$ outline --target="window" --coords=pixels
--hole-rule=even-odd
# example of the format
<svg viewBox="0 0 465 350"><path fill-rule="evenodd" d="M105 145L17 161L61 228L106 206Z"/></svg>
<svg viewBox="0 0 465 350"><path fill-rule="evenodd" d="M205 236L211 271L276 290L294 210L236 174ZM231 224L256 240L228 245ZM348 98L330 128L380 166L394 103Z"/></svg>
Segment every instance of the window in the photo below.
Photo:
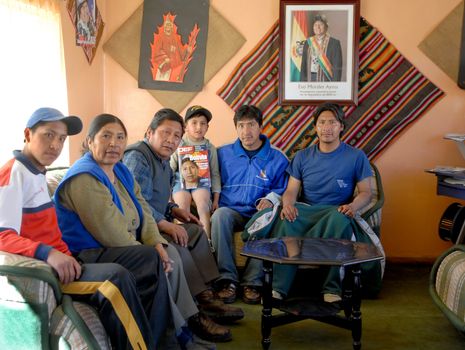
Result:
<svg viewBox="0 0 465 350"><path fill-rule="evenodd" d="M54 107L65 113L67 112L67 95L65 70L61 32L60 11L54 0L0 0L0 33L2 33L0 63L0 119L1 123L0 136L2 146L0 150L0 166L12 157L12 149L23 149L23 131L27 120L34 110L41 107ZM53 165L69 165L69 147L66 143L61 156Z"/></svg>

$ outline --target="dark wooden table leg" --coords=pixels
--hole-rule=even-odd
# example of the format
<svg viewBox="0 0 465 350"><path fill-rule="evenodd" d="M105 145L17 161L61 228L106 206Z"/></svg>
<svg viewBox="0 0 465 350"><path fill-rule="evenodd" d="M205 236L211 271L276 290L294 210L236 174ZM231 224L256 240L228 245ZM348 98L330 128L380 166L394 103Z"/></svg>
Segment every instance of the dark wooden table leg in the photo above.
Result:
<svg viewBox="0 0 465 350"><path fill-rule="evenodd" d="M353 277L352 300L352 313L351 320L352 326L353 348L355 350L361 349L362 322L361 305L361 269L359 263L351 268Z"/></svg>
<svg viewBox="0 0 465 350"><path fill-rule="evenodd" d="M350 320L352 315L353 303L353 298L352 300L353 293L353 289L354 281L351 267L344 267L344 277L342 287L342 306L344 313L345 317Z"/></svg>
<svg viewBox="0 0 465 350"><path fill-rule="evenodd" d="M269 261L264 261L263 264L264 277L263 292L263 299L262 320L261 324L262 338L262 348L266 350L270 348L271 342L271 330L272 326L271 322L272 316L272 290L273 268L273 263Z"/></svg>

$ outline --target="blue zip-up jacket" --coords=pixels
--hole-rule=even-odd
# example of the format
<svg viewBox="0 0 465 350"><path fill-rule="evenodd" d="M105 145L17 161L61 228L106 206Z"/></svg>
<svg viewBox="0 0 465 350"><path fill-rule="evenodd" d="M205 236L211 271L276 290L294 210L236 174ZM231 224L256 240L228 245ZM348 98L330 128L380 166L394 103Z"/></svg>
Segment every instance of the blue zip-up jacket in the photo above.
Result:
<svg viewBox="0 0 465 350"><path fill-rule="evenodd" d="M256 211L256 203L258 199L265 198L269 200L274 204L279 204L281 196L286 189L288 177L286 173L286 169L289 163L288 159L282 151L271 145L269 139L264 135L260 135L261 140L265 143L257 154L249 159L238 138L234 143L225 145L218 149L218 157L221 177L222 191L220 195L219 207L228 207L238 212L245 217L251 217Z"/></svg>
<svg viewBox="0 0 465 350"><path fill-rule="evenodd" d="M77 254L86 249L101 248L102 246L83 225L78 215L74 212L64 207L59 200L59 193L66 183L73 177L83 173L88 173L104 184L111 191L113 202L122 213L123 209L118 195L113 185L100 167L88 152L71 166L57 188L54 197L58 219L58 223L62 232L63 239L68 245L70 250L73 254ZM134 194L134 178L128 168L123 164L119 162L114 167L115 175L124 186L133 201L140 217L141 223L137 231L137 240L140 240L143 217L142 209L137 199Z"/></svg>

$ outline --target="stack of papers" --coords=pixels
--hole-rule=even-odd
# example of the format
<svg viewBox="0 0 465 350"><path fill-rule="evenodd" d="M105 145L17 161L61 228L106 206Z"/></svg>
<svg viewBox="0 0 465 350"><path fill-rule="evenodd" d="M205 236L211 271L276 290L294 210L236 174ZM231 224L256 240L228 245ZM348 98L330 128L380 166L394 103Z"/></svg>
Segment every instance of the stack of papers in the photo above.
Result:
<svg viewBox="0 0 465 350"><path fill-rule="evenodd" d="M446 178L445 178L444 177L443 182L453 185L458 185L465 186L465 179Z"/></svg>
<svg viewBox="0 0 465 350"><path fill-rule="evenodd" d="M449 134L444 135L444 138L460 142L464 142L465 140L465 134L447 133Z"/></svg>
<svg viewBox="0 0 465 350"><path fill-rule="evenodd" d="M439 175L458 180L465 180L465 168L461 167L443 166L436 166L436 167L432 169L428 169L425 171Z"/></svg>

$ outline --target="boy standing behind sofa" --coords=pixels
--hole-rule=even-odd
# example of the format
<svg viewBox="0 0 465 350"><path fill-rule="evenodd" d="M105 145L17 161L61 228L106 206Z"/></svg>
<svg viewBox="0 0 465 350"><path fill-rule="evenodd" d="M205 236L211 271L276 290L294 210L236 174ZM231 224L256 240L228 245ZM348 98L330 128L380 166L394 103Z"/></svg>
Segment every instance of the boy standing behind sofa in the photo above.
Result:
<svg viewBox="0 0 465 350"><path fill-rule="evenodd" d="M179 146L204 146L208 151L208 160L210 175L211 187L203 187L201 183L197 188L187 189L182 187L179 165L179 156L177 151L171 156L170 165L175 175L175 181L173 189L173 200L183 209L189 212L192 200L194 200L200 220L207 235L209 240L211 236L210 229L210 220L211 212L218 208L218 203L221 190L221 180L219 172L218 160L216 147L205 137L212 115L210 111L201 106L190 106L186 112L185 119L185 134ZM188 156L184 156L183 161ZM213 193L213 201L211 198Z"/></svg>

